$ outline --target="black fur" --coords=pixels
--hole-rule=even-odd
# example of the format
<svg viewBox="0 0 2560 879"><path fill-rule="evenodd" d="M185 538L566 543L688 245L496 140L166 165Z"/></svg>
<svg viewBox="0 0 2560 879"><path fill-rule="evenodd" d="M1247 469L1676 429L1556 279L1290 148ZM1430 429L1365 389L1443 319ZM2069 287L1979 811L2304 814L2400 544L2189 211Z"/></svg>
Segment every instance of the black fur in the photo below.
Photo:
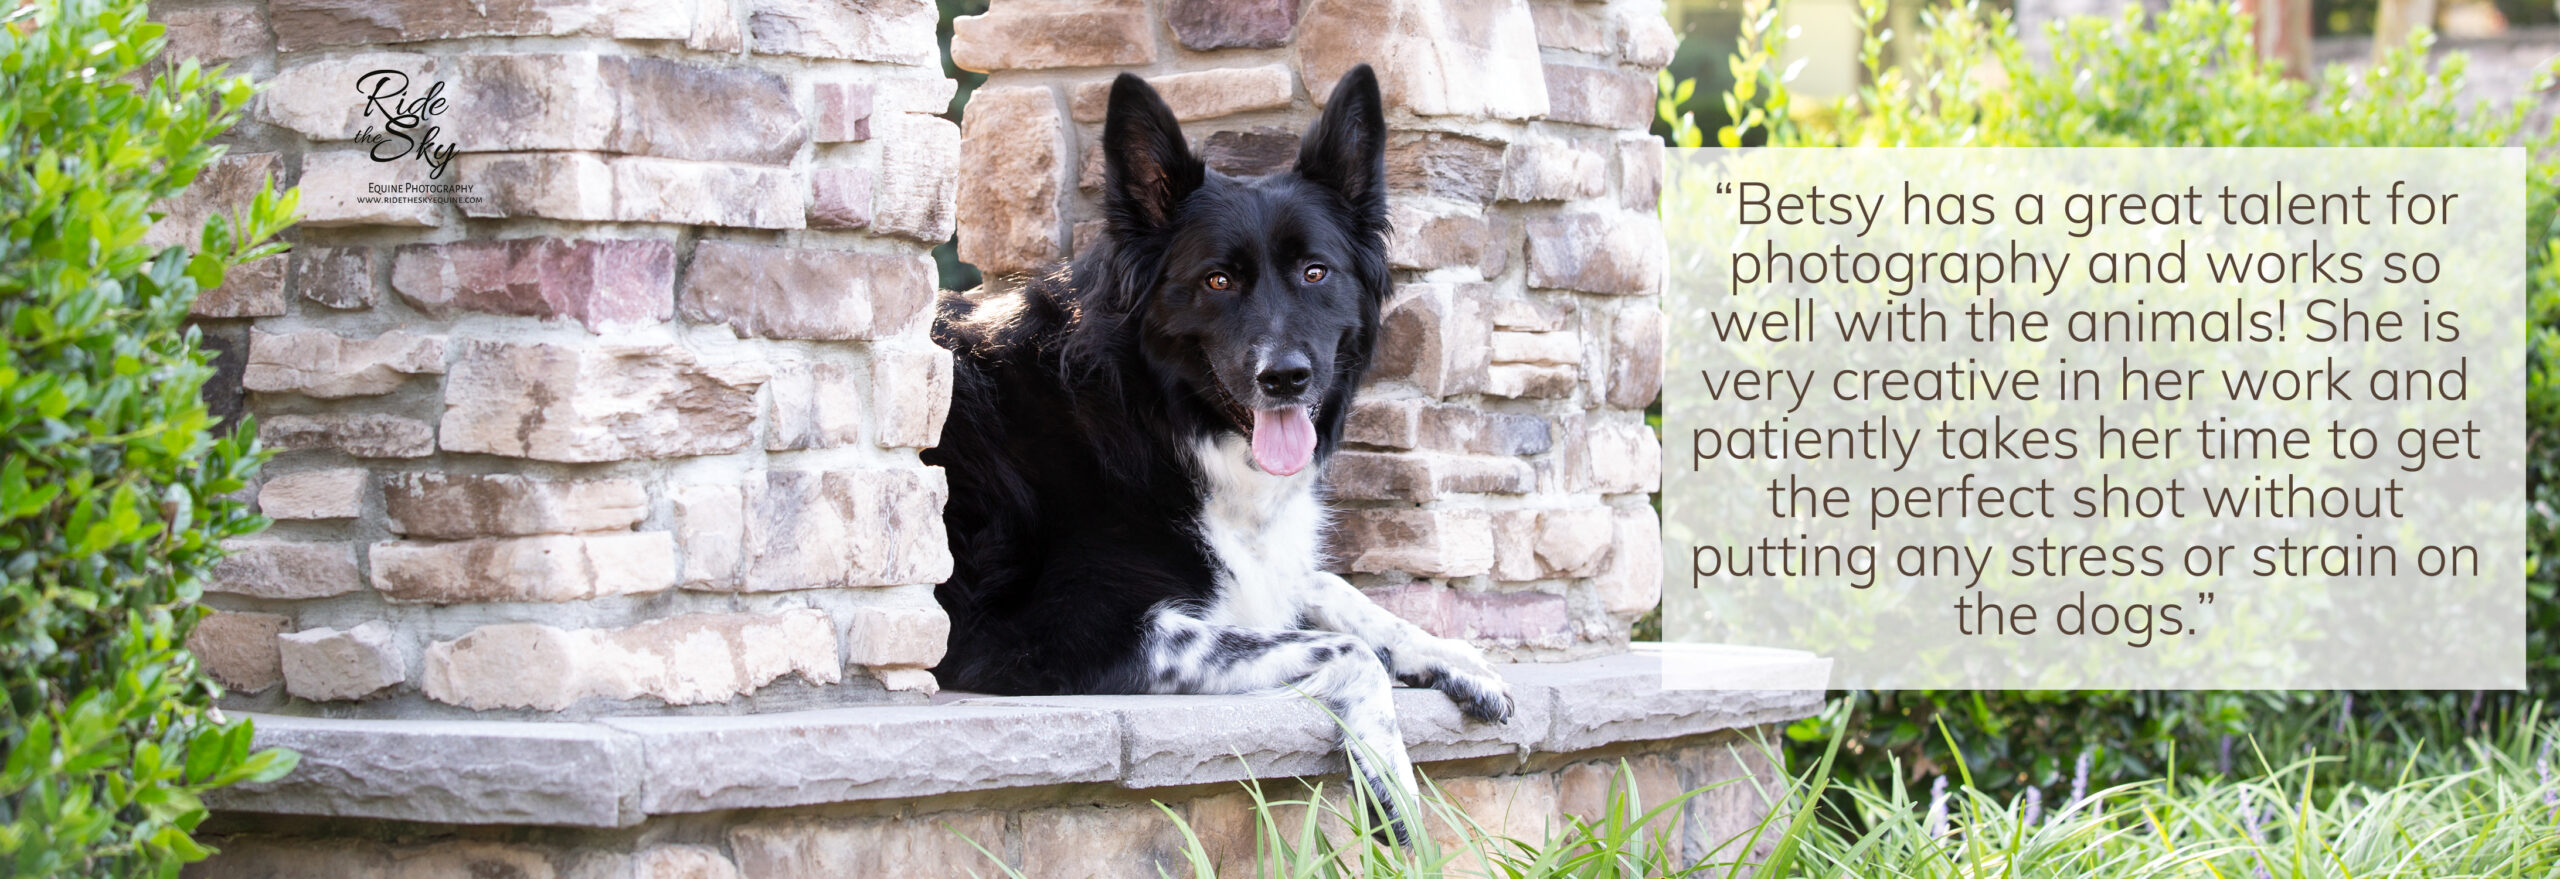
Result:
<svg viewBox="0 0 2560 879"><path fill-rule="evenodd" d="M1364 65L1343 78L1290 171L1239 180L1208 169L1190 153L1172 113L1145 83L1124 73L1113 85L1105 130L1107 234L1072 265L1007 292L943 298L932 333L957 358L952 411L940 445L923 459L947 470L951 490L945 517L956 570L935 592L953 621L949 651L936 672L946 686L1002 694L1136 693L1149 689L1141 642L1151 609L1213 602L1218 561L1192 530L1204 499L1191 449L1205 436L1251 432L1249 408L1311 404L1318 467L1339 442L1344 417L1371 357L1381 303L1389 290L1382 114L1375 77ZM1301 355L1311 369L1303 391L1273 390L1259 355L1275 361ZM1228 291L1209 289L1211 272L1227 275Z"/></svg>

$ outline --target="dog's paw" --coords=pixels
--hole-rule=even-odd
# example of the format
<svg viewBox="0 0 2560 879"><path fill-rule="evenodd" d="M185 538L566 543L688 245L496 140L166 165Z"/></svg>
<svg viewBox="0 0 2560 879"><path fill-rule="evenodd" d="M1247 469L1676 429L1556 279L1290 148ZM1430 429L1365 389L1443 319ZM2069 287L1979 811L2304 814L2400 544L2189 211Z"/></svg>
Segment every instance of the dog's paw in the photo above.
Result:
<svg viewBox="0 0 2560 879"><path fill-rule="evenodd" d="M1506 723L1513 714L1514 704L1507 683L1488 672L1481 675L1466 673L1443 673L1433 686L1449 696L1466 715L1477 720L1492 723Z"/></svg>
<svg viewBox="0 0 2560 879"><path fill-rule="evenodd" d="M1507 722L1513 712L1514 704L1508 687L1476 648L1463 642L1450 639L1433 639L1421 644L1409 645L1395 656L1400 677L1410 684L1434 688L1449 696L1467 716L1480 721L1499 723Z"/></svg>

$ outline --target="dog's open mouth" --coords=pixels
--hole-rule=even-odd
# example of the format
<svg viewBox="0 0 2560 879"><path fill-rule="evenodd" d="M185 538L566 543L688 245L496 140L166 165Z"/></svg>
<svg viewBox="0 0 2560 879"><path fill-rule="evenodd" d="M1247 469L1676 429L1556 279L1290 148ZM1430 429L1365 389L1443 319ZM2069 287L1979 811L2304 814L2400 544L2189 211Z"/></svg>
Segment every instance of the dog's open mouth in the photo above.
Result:
<svg viewBox="0 0 2560 879"><path fill-rule="evenodd" d="M1308 408L1302 405L1278 409L1255 410L1250 440L1254 462L1263 470L1274 475L1289 476L1303 470L1311 461L1316 444L1315 434Z"/></svg>

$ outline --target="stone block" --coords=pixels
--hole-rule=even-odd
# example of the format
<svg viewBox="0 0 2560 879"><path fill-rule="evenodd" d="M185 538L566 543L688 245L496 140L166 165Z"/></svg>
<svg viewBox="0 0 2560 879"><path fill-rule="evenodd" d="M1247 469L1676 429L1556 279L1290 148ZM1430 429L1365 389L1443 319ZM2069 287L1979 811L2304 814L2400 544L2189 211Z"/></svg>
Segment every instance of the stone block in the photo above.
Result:
<svg viewBox="0 0 2560 879"><path fill-rule="evenodd" d="M738 581L746 545L745 494L739 486L727 484L697 484L673 486L669 489L676 526L676 537L684 555L682 580L684 587L699 589L728 587Z"/></svg>
<svg viewBox="0 0 2560 879"><path fill-rule="evenodd" d="M962 69L983 72L1002 70L1142 65L1156 60L1155 39L1146 5L1142 0L1009 0L993 5L987 13L955 19L949 53L952 63Z"/></svg>
<svg viewBox="0 0 2560 879"><path fill-rule="evenodd" d="M872 380L876 443L886 448L928 448L937 444L947 417L951 400L954 367L952 354L938 347L877 347L872 352Z"/></svg>
<svg viewBox="0 0 2560 879"><path fill-rule="evenodd" d="M812 471L773 471L749 485L743 496L743 541L735 581L688 583L696 588L766 591L937 583L948 578L952 564L940 514L948 489L940 468ZM727 532L708 504L700 537Z"/></svg>
<svg viewBox="0 0 2560 879"><path fill-rule="evenodd" d="M792 97L790 83L775 73L749 67L706 67L660 59L605 56L596 63L614 122L598 150L690 160L778 165L790 163L808 138L808 129ZM520 128L506 123L478 126L493 133ZM472 60L523 56L464 56ZM457 111L456 122L475 121ZM472 73L467 61L463 71L467 81ZM874 3L875 8L896 4Z"/></svg>
<svg viewBox="0 0 2560 879"><path fill-rule="evenodd" d="M1482 277L1497 277L1507 260L1506 244L1498 226L1475 207L1408 199L1391 200L1388 254L1392 267L1425 270L1460 267L1475 267Z"/></svg>
<svg viewBox="0 0 2560 879"><path fill-rule="evenodd" d="M534 217L569 220L607 221L618 218L613 171L604 156L587 153L527 153L519 154L464 154L454 161L461 180L475 187L474 194L480 201L462 206L465 215L477 218Z"/></svg>
<svg viewBox="0 0 2560 879"><path fill-rule="evenodd" d="M1188 867L1183 836L1159 810L1147 805L1092 806L1076 805L1027 811L1017 815L1023 846L1023 866L1025 879L1091 879L1112 875L1172 875Z"/></svg>
<svg viewBox="0 0 2560 879"><path fill-rule="evenodd" d="M959 257L992 276L1044 271L1058 258L1062 247L1058 200L1066 154L1063 124L1053 95L1047 87L996 87L975 91L963 122L962 163L971 170L958 186Z"/></svg>
<svg viewBox="0 0 2560 879"><path fill-rule="evenodd" d="M876 136L881 140L879 185L874 204L873 230L938 245L950 239L955 227L955 207L961 147L960 127L946 119L913 113L894 113L874 121Z"/></svg>
<svg viewBox="0 0 2560 879"><path fill-rule="evenodd" d="M908 707L853 707L738 716L616 717L601 723L640 741L647 760L634 774L649 781L637 806L652 813L779 807L918 797L954 792L1113 781L1120 767L1119 723L1105 712L1017 706L936 705ZM812 742L860 742L864 747L811 747ZM747 827L782 817L765 812L763 820L748 820Z"/></svg>
<svg viewBox="0 0 2560 879"><path fill-rule="evenodd" d="M1232 176L1245 177L1261 176L1291 169L1301 148L1300 136L1282 129L1264 126L1245 131L1215 131L1204 138L1198 156L1207 167ZM1397 176L1390 170L1390 181Z"/></svg>
<svg viewBox="0 0 2560 879"><path fill-rule="evenodd" d="M274 519L312 520L353 518L361 514L364 491L369 479L369 473L361 468L332 468L317 470L307 470L271 476L259 486L257 500L261 514Z"/></svg>
<svg viewBox="0 0 2560 879"><path fill-rule="evenodd" d="M282 672L287 693L296 698L317 701L359 700L406 681L406 666L392 627L376 619L345 630L317 628L278 636Z"/></svg>
<svg viewBox="0 0 2560 879"><path fill-rule="evenodd" d="M266 599L309 599L344 594L364 589L364 581L356 566L354 548L350 544L291 541L272 537L241 537L224 542L225 557L216 563L205 591Z"/></svg>
<svg viewBox="0 0 2560 879"><path fill-rule="evenodd" d="M304 299L332 309L351 310L370 308L377 299L372 272L372 249L364 247L297 247L292 255L295 293Z"/></svg>
<svg viewBox="0 0 2560 879"><path fill-rule="evenodd" d="M1608 362L1606 399L1610 406L1626 409L1646 409L1659 395L1663 380L1664 332L1663 313L1650 305L1624 309L1616 315L1613 325Z"/></svg>
<svg viewBox="0 0 2560 879"><path fill-rule="evenodd" d="M1500 191L1505 166L1505 148L1501 143L1442 132L1401 132L1390 135L1386 152L1389 187L1392 193L1421 195L1474 204L1490 203Z"/></svg>
<svg viewBox="0 0 2560 879"><path fill-rule="evenodd" d="M909 818L761 818L730 828L727 839L744 879L873 875L928 876L962 876L993 871L996 865L978 850L1003 851L1006 814L992 811L938 812Z"/></svg>
<svg viewBox="0 0 2560 879"><path fill-rule="evenodd" d="M1612 27L1616 36L1615 44L1619 60L1648 72L1661 69L1673 61L1679 40L1666 17L1657 10L1646 10L1630 6L1622 6L1612 10Z"/></svg>
<svg viewBox="0 0 2560 879"><path fill-rule="evenodd" d="M939 692L939 684L932 672L926 669L916 668L890 667L869 669L870 673L881 685L884 690L891 692L916 692L926 696L931 696Z"/></svg>
<svg viewBox="0 0 2560 879"><path fill-rule="evenodd" d="M1565 2L1538 2L1530 5L1539 44L1543 47L1595 55L1609 53L1612 47L1611 27L1600 11Z"/></svg>
<svg viewBox="0 0 2560 879"><path fill-rule="evenodd" d="M471 474L425 472L393 474L383 484L385 524L394 533L418 538L444 539L615 531L635 527L648 513L648 493L640 481L621 477L571 482L516 474Z"/></svg>
<svg viewBox="0 0 2560 879"><path fill-rule="evenodd" d="M1568 329L1576 309L1572 303L1529 298L1504 298L1495 301L1491 314L1495 329L1499 331L1533 332L1540 333L1556 332Z"/></svg>
<svg viewBox="0 0 2560 879"><path fill-rule="evenodd" d="M1491 335L1491 361L1498 364L1509 363L1565 366L1577 366L1583 361L1579 335L1568 332L1523 332L1496 330Z"/></svg>
<svg viewBox="0 0 2560 879"><path fill-rule="evenodd" d="M543 237L405 245L397 249L391 279L392 287L406 302L439 319L466 312L577 320L591 331L662 322L672 317L675 253L668 241L644 239L572 240Z"/></svg>
<svg viewBox="0 0 2560 879"><path fill-rule="evenodd" d="M848 664L877 667L931 667L943 658L951 626L948 616L934 598L932 586L921 584L883 590L862 605L850 610L845 638Z"/></svg>
<svg viewBox="0 0 2560 879"><path fill-rule="evenodd" d="M1531 287L1561 289L1606 294L1648 294L1660 290L1665 246L1660 225L1654 217L1645 214L1580 212L1529 219L1527 241L1528 282Z"/></svg>
<svg viewBox="0 0 2560 879"><path fill-rule="evenodd" d="M1606 494L1649 493L1658 489L1661 477L1662 453L1659 439L1651 428L1637 420L1595 419L1588 425L1586 434L1589 445L1589 489Z"/></svg>
<svg viewBox="0 0 2560 879"><path fill-rule="evenodd" d="M815 229L861 229L871 225L876 180L870 170L858 168L819 168L811 170L812 196L807 216L807 227Z"/></svg>
<svg viewBox="0 0 2560 879"><path fill-rule="evenodd" d="M393 331L368 339L354 339L323 331L272 333L253 329L243 384L249 390L264 393L293 393L321 399L382 395L399 387L410 376L444 373L444 338Z"/></svg>
<svg viewBox="0 0 2560 879"><path fill-rule="evenodd" d="M1500 582L1524 582L1547 578L1547 573L1536 554L1540 511L1531 509L1497 510L1490 513L1494 537L1495 555L1491 576Z"/></svg>
<svg viewBox="0 0 2560 879"><path fill-rule="evenodd" d="M1544 82L1548 120L1623 130L1644 130L1651 124L1655 111L1655 83L1652 75L1628 72L1612 68L1589 67L1563 63L1544 64Z"/></svg>
<svg viewBox="0 0 2560 879"><path fill-rule="evenodd" d="M1429 833L1437 840L1466 840L1478 834L1493 838L1534 842L1559 838L1566 826L1558 806L1557 790L1554 778L1543 773L1526 775L1466 776L1435 779L1448 804L1466 817L1466 826L1453 826L1448 815L1433 813L1425 817ZM1487 846L1466 846L1448 866L1452 875L1493 874L1483 859Z"/></svg>
<svg viewBox="0 0 2560 879"><path fill-rule="evenodd" d="M1291 105L1295 92L1295 78L1285 65L1275 64L1265 66L1220 68L1158 76L1146 79L1180 121L1188 122L1260 110L1285 109ZM1072 92L1072 117L1080 123L1098 123L1106 119L1110 81L1104 80L1078 84Z"/></svg>
<svg viewBox="0 0 2560 879"><path fill-rule="evenodd" d="M1537 592L1505 593L1471 593L1427 583L1414 583L1365 592L1382 607L1435 635L1478 642L1549 649L1570 646L1575 639L1569 605L1564 596Z"/></svg>
<svg viewBox="0 0 2560 879"><path fill-rule="evenodd" d="M214 214L233 215L250 206L259 192L272 186L282 174L278 153L234 153L214 159L180 194L153 205L153 210L161 214L143 235L143 243L154 248L181 246L193 249L200 244L203 227Z"/></svg>
<svg viewBox="0 0 2560 879"><path fill-rule="evenodd" d="M765 447L772 452L837 447L859 443L862 411L855 370L848 364L830 361L795 361L778 365L773 379L766 384L772 401ZM898 388L893 385L874 385L883 388Z"/></svg>
<svg viewBox="0 0 2560 879"><path fill-rule="evenodd" d="M473 709L522 708L557 711L589 698L613 700L656 699L672 706L724 702L794 673L811 684L834 684L841 678L834 628L822 611L801 608L772 613L694 613L616 629L566 629L531 623L505 623L480 627L456 640L436 642L427 647L421 687L430 699Z"/></svg>
<svg viewBox="0 0 2560 879"><path fill-rule="evenodd" d="M823 82L812 85L815 109L810 140L819 143L837 143L869 140L871 133L871 121L874 110L875 85L867 82L842 83Z"/></svg>
<svg viewBox="0 0 2560 879"><path fill-rule="evenodd" d="M1609 157L1567 142L1538 139L1514 142L1506 149L1500 196L1505 202L1566 201L1597 196L1604 192L1608 183Z"/></svg>
<svg viewBox="0 0 2560 879"><path fill-rule="evenodd" d="M258 427L260 444L279 453L315 449L332 449L357 458L420 458L434 453L435 429L426 422L398 416L371 414L331 414L314 416L278 415L261 418Z"/></svg>
<svg viewBox="0 0 2560 879"><path fill-rule="evenodd" d="M362 45L495 36L597 36L639 40L685 40L691 37L697 18L694 2L645 2L641 0L587 0L478 2L474 0L405 0L387 8L380 0L282 0L269 5L280 51L292 52L332 45Z"/></svg>
<svg viewBox="0 0 2560 879"><path fill-rule="evenodd" d="M1344 424L1344 442L1393 449L1411 449L1417 445L1420 414L1424 404L1422 400L1409 398L1385 399L1364 395L1357 399Z"/></svg>
<svg viewBox="0 0 2560 879"><path fill-rule="evenodd" d="M438 604L575 601L605 596L650 593L676 586L673 536L665 532L487 538L450 542L389 541L373 545L370 554L373 586L391 601Z"/></svg>
<svg viewBox="0 0 2560 879"><path fill-rule="evenodd" d="M1483 390L1486 382L1491 329L1485 313L1490 296L1490 285L1478 283L1433 283L1403 284L1383 309L1381 338L1373 365L1377 377L1410 380L1431 396L1444 397Z"/></svg>
<svg viewBox="0 0 2560 879"><path fill-rule="evenodd" d="M1654 608L1660 602L1663 576L1663 550L1659 518L1649 506L1616 509L1609 532L1614 549L1606 553L1607 565L1592 581L1604 607L1609 613L1625 615L1641 614Z"/></svg>
<svg viewBox="0 0 2560 879"><path fill-rule="evenodd" d="M638 744L597 724L437 720L425 719L361 720L275 715L255 716L255 747L286 747L303 755L298 769L278 781L236 785L207 793L208 803L218 810L387 819L445 824L526 824L616 827L640 821L636 804L643 775ZM351 870L272 874L316 879L373 875ZM550 874L498 871L479 875L466 870L428 875L530 877ZM213 866L231 870L225 859L243 850L242 840L230 840Z"/></svg>
<svg viewBox="0 0 2560 879"><path fill-rule="evenodd" d="M439 175L436 168L415 155L379 162L360 149L305 153L299 183L299 223L308 226L384 225L389 226L430 227L443 223L441 205L421 200L426 186L457 183L456 162L448 163Z"/></svg>
<svg viewBox="0 0 2560 879"><path fill-rule="evenodd" d="M1297 21L1301 0L1169 0L1166 10L1167 23L1182 46L1197 52L1228 48L1276 48L1286 45Z"/></svg>
<svg viewBox="0 0 2560 879"><path fill-rule="evenodd" d="M1424 577L1460 577L1488 573L1493 561L1491 518L1482 510L1403 509L1360 509L1340 511L1329 541L1341 571L1365 573L1401 571Z"/></svg>
<svg viewBox="0 0 2560 879"><path fill-rule="evenodd" d="M1526 119L1548 114L1548 89L1543 82L1534 22L1524 0L1306 0L1293 44L1298 69L1316 95L1325 95L1342 74L1361 62L1375 65L1387 105L1425 116L1462 116Z"/></svg>
<svg viewBox="0 0 2560 879"><path fill-rule="evenodd" d="M631 855L629 879L740 879L738 868L718 848L696 845L649 845Z"/></svg>
<svg viewBox="0 0 2560 879"><path fill-rule="evenodd" d="M150 17L166 26L167 47L162 57L167 62L193 60L208 68L264 53L272 48L268 35L266 10L261 6L234 7L153 9Z"/></svg>
<svg viewBox="0 0 2560 879"><path fill-rule="evenodd" d="M934 261L925 256L782 247L724 241L703 241L697 247L680 296L680 308L685 317L696 322L725 323L741 335L786 339L873 340L899 334L928 309L935 291Z"/></svg>
<svg viewBox="0 0 2560 879"><path fill-rule="evenodd" d="M936 55L937 6L929 0L861 0L857 2L830 2L826 0L751 0L748 29L756 53L916 65L933 63Z"/></svg>
<svg viewBox="0 0 2560 879"><path fill-rule="evenodd" d="M366 98L368 86L389 95L398 88L398 79L381 82L366 81L367 74L389 70L407 78L413 99L438 80L440 58L430 55L394 52L364 52L334 58L283 59L299 63L281 64L252 104L252 115L262 122L294 131L313 141L333 142L348 141L369 128L379 131L386 121L386 112L372 105ZM449 126L440 125L439 139L453 136Z"/></svg>
<svg viewBox="0 0 2560 879"><path fill-rule="evenodd" d="M1580 379L1579 367L1505 363L1497 363L1490 368L1484 391L1489 396L1512 398L1560 399L1569 398Z"/></svg>
<svg viewBox="0 0 2560 879"><path fill-rule="evenodd" d="M1535 477L1529 465L1516 459L1490 457L1384 453L1349 450L1337 453L1326 466L1327 483L1336 498L1358 500L1400 500L1428 502L1447 494L1480 493L1522 493L1530 490Z"/></svg>
<svg viewBox="0 0 2560 879"><path fill-rule="evenodd" d="M761 363L704 364L683 348L654 345L571 347L553 343L461 342L446 382L440 442L443 449L563 462L592 462L729 453L754 443L755 391L768 377Z"/></svg>
<svg viewBox="0 0 2560 879"><path fill-rule="evenodd" d="M478 201L461 206L473 218L539 217L568 220L660 223L766 229L793 229L805 226L807 182L789 168L630 156L606 157L588 153L545 152L465 154L454 160L462 181L473 185Z"/></svg>
<svg viewBox="0 0 2560 879"><path fill-rule="evenodd" d="M1619 147L1618 184L1622 208L1632 211L1650 213L1658 212L1664 171L1665 146L1659 139L1649 134L1629 134L1622 136Z"/></svg>
<svg viewBox="0 0 2560 879"><path fill-rule="evenodd" d="M215 611L196 622L186 641L186 649L195 656L199 667L231 691L246 693L262 692L284 681L277 636L291 628L291 618L277 614Z"/></svg>
<svg viewBox="0 0 2560 879"><path fill-rule="evenodd" d="M1619 527L1609 508L1587 507L1545 510L1538 514L1534 548L1540 569L1548 576L1577 578L1596 575L1611 558L1612 547L1621 542L1618 538Z"/></svg>
<svg viewBox="0 0 2560 879"><path fill-rule="evenodd" d="M235 318L273 316L284 314L286 278L289 256L280 255L256 259L227 269L221 284L201 291L189 309L191 316L203 318Z"/></svg>

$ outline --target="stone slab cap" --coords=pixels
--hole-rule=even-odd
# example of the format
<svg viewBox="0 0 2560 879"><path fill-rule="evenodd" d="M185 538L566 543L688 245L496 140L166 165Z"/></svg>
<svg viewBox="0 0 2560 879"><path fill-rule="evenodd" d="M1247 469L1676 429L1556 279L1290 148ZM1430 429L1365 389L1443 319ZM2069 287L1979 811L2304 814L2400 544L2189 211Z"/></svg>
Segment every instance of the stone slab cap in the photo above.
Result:
<svg viewBox="0 0 2560 879"><path fill-rule="evenodd" d="M303 753L303 765L281 781L215 791L210 800L217 809L472 824L628 826L652 815L918 797L952 792L1104 782L1140 789L1243 779L1333 773L1341 769L1329 721L1319 707L1293 696L988 697L946 693L943 705L842 708L743 716L623 717L587 722L345 720L255 714L258 747L287 746ZM1510 754L1575 752L1620 742L1674 738L1797 720L1819 710L1829 661L1792 651L1723 648L1735 671L1727 684L1771 689L1663 691L1662 655L1653 650L1577 662L1497 666L1512 686L1518 713L1501 726L1464 720L1437 691L1399 689L1396 705L1412 755L1420 763Z"/></svg>

